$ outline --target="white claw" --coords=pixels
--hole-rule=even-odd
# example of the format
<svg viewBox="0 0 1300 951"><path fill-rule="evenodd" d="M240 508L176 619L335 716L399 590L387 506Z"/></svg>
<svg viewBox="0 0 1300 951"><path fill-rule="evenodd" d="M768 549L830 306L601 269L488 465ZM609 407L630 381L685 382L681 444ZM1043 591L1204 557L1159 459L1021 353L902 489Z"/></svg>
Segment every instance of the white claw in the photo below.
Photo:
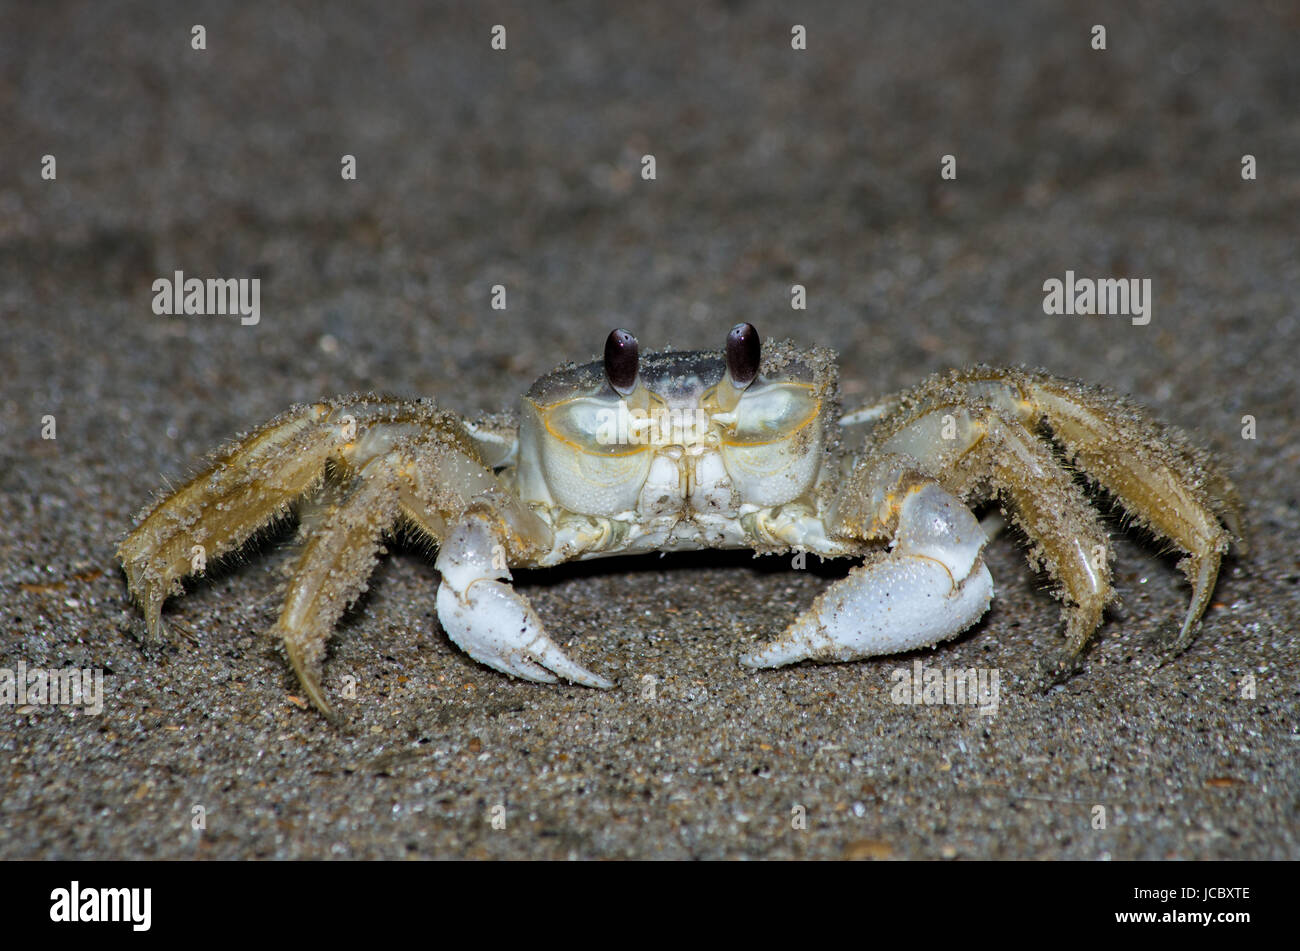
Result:
<svg viewBox="0 0 1300 951"><path fill-rule="evenodd" d="M834 584L774 642L739 659L742 665L756 668L781 666L810 658L841 661L894 653L931 645L960 633L985 613L993 594L992 578L978 555L987 537L969 510L932 483L910 494L902 504L895 548L890 555L853 569L848 577Z"/></svg>
<svg viewBox="0 0 1300 951"><path fill-rule="evenodd" d="M556 674L580 685L608 689L614 684L571 661L543 630L542 623L527 601L502 580L511 578L508 569L493 566L493 550L499 544L488 521L480 516L469 516L444 542L435 565L443 577L435 600L439 619L451 640L474 659L504 673L535 682L554 683Z"/></svg>

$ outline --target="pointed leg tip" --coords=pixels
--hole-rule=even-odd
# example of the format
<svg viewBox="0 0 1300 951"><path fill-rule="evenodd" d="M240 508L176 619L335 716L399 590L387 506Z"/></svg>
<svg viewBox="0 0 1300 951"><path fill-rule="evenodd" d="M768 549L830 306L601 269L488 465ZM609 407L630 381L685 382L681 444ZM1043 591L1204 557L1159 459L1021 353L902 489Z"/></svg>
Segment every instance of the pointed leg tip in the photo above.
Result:
<svg viewBox="0 0 1300 951"><path fill-rule="evenodd" d="M333 726L341 726L343 722L341 714L324 701L323 697L318 695L310 698L312 703L315 708L324 718L328 722Z"/></svg>
<svg viewBox="0 0 1300 951"><path fill-rule="evenodd" d="M145 634L142 640L164 640L168 635L167 627L162 617L162 610L168 595L167 590L161 585L139 582L128 574L128 591L130 599L139 607L145 622Z"/></svg>
<svg viewBox="0 0 1300 951"><path fill-rule="evenodd" d="M308 689L309 698L314 706L327 718L333 719L338 715L325 698L321 685L317 682L304 686Z"/></svg>
<svg viewBox="0 0 1300 951"><path fill-rule="evenodd" d="M321 682L320 659L311 656L300 644L288 638L284 638L283 642L292 667L312 706L328 720L334 723L339 722L337 714L326 700Z"/></svg>
<svg viewBox="0 0 1300 951"><path fill-rule="evenodd" d="M1181 626L1165 636L1160 644L1162 656L1158 665L1162 667L1178 658L1191 646L1200 630L1201 626L1201 618L1196 613L1190 613Z"/></svg>
<svg viewBox="0 0 1300 951"><path fill-rule="evenodd" d="M146 615L145 632L143 640L157 643L166 641L168 634L168 628L161 615L161 605L148 608Z"/></svg>
<svg viewBox="0 0 1300 951"><path fill-rule="evenodd" d="M340 722L339 714L330 705L325 698L323 689L318 679L300 671L298 675L300 683L312 706L329 721L336 725Z"/></svg>

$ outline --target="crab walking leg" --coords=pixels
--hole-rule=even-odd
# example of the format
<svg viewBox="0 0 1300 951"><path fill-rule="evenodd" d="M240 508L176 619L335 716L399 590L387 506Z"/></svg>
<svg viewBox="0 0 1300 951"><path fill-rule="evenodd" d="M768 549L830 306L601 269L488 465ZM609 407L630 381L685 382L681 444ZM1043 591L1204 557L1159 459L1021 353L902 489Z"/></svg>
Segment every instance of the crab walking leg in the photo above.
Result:
<svg viewBox="0 0 1300 951"><path fill-rule="evenodd" d="M437 544L448 535L447 524L459 519L472 502L500 511L503 524L512 530L511 541L522 551L538 541L549 545L549 533L539 539L525 530L548 529L529 509L501 498L496 477L473 456L459 424L442 415L423 420L423 431L413 436L409 421L372 428L361 437L340 464L362 463L348 483L328 482L318 498L304 508L301 520L302 549L276 630L311 701L323 714L332 715L320 686L325 641L342 613L363 590L380 554L381 538L402 517Z"/></svg>
<svg viewBox="0 0 1300 951"><path fill-rule="evenodd" d="M1113 595L1110 574L1111 551L1108 537L1082 490L1054 458L1047 444L1025 427L1025 421L1003 386L996 392L978 394L990 403L941 404L915 417L881 443L884 449L907 454L951 491L964 497L975 487L989 482L1034 546L1030 558L1056 581L1064 598L1068 645L1061 671L1068 670L1102 620L1103 610ZM946 440L940 437L944 426L956 437Z"/></svg>
<svg viewBox="0 0 1300 951"><path fill-rule="evenodd" d="M1208 455L1171 427L1160 427L1119 399L1108 403L1087 388L1036 375L1027 383L1030 398L1045 416L1054 433L1080 467L1121 502L1140 524L1167 538L1188 554L1179 564L1193 586L1192 600L1172 648L1177 653L1188 646L1213 593L1222 556L1230 547L1233 536L1242 537L1241 505L1235 488Z"/></svg>
<svg viewBox="0 0 1300 951"><path fill-rule="evenodd" d="M897 523L892 551L853 569L848 577L835 583L775 641L739 660L743 665L758 668L782 666L806 659L845 661L930 646L964 631L986 612L993 594L993 582L980 554L987 537L971 512L934 482L913 484L889 505L896 507Z"/></svg>
<svg viewBox="0 0 1300 951"><path fill-rule="evenodd" d="M996 416L984 420L992 445L989 453L992 482L1009 505L1012 518L1023 529L1034 546L1030 560L1038 562L1060 586L1065 602L1067 652L1059 666L1062 673L1071 667L1102 620L1104 608L1113 596L1110 565L1111 553L1108 536L1080 488L1058 464L1047 445L1019 425L1008 424Z"/></svg>
<svg viewBox="0 0 1300 951"><path fill-rule="evenodd" d="M320 437L320 422L330 411L324 403L296 408L272 420L218 457L208 469L192 478L166 500L155 506L120 546L117 554L126 571L129 590L144 611L149 637L162 636L161 608L167 596L179 592L179 579L203 569L203 564L241 546L255 531L288 511L288 505L322 478L327 460L336 447L332 440Z"/></svg>
<svg viewBox="0 0 1300 951"><path fill-rule="evenodd" d="M129 591L144 611L148 636L159 637L163 632L161 609L167 596L180 593L179 579L202 571L206 563L239 548L259 529L285 515L295 501L323 481L329 461L349 470L386 451L399 440L434 425L443 431L447 442L473 451L469 434L452 431L451 417L432 408L431 404L370 396L347 397L292 408L232 445L170 496L154 505L119 547L118 556L126 571Z"/></svg>
<svg viewBox="0 0 1300 951"><path fill-rule="evenodd" d="M582 685L610 689L614 684L571 661L544 631L541 621L526 600L501 580L512 578L505 564L503 540L493 529L490 519L479 512L468 513L444 541L435 565L443 577L436 598L437 615L449 638L474 659L497 670L526 680L553 683L558 676Z"/></svg>
<svg viewBox="0 0 1300 951"><path fill-rule="evenodd" d="M302 547L274 634L282 638L290 660L312 704L327 716L333 715L321 688L322 663L326 640L342 613L365 589L379 558L382 534L392 526L398 516L396 468L402 460L398 452L369 461L350 486L327 485L318 500L304 510L301 525Z"/></svg>
<svg viewBox="0 0 1300 951"><path fill-rule="evenodd" d="M1175 427L1159 423L1133 402L1100 388L1025 370L982 367L934 378L916 389L904 403L933 405L935 398L986 415L991 408L1009 423L1013 420L1035 435L1045 422L1053 437L1064 447L1072 463L1091 480L1106 489L1134 520L1188 554L1179 564L1193 586L1192 599L1171 649L1176 653L1189 645L1212 595L1222 557L1234 541L1245 550L1243 510L1236 488L1210 455ZM880 424L901 437L918 421L900 419Z"/></svg>

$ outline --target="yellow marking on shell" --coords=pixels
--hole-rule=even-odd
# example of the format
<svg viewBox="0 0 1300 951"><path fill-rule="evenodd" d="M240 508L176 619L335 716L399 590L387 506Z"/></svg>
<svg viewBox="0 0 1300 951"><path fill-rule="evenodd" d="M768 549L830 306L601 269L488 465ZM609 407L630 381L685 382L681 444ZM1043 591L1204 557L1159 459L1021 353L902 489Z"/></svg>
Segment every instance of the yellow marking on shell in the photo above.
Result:
<svg viewBox="0 0 1300 951"><path fill-rule="evenodd" d="M722 442L729 446L749 448L786 442L819 418L822 403L815 395L815 386L808 384L783 382L778 385L784 388L799 388L809 391L811 406L807 414L793 427L779 431L771 439L763 440L732 438L723 438ZM705 404L711 395L716 405L716 386L709 391L700 403ZM726 431L734 435L736 424L726 427Z"/></svg>
<svg viewBox="0 0 1300 951"><path fill-rule="evenodd" d="M897 510L898 502L895 492L889 491L877 510L875 519L879 524L884 525L888 523L891 513Z"/></svg>
<svg viewBox="0 0 1300 951"><path fill-rule="evenodd" d="M650 446L634 443L621 444L627 447L624 451L617 451L618 443L603 444L594 452L591 446L570 438L551 425L551 414L557 410L580 399L584 399L588 397L576 397L550 404L544 408L530 400L539 411L539 415L548 434L557 441L587 454L615 458L637 455L647 450Z"/></svg>

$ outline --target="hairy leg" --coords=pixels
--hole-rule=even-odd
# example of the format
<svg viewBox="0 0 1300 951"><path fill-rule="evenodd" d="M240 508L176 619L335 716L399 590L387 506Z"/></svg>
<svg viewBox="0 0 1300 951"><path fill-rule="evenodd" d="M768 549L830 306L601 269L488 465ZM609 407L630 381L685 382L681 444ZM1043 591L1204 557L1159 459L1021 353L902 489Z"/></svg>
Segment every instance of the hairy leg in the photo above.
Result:
<svg viewBox="0 0 1300 951"><path fill-rule="evenodd" d="M1116 498L1133 519L1188 553L1181 565L1194 586L1193 597L1174 648L1183 649L1190 641L1212 593L1220 559L1243 522L1236 490L1211 457L1175 428L1156 423L1130 401L1093 387L1027 371L978 368L935 377L903 395L870 435L869 450L907 454L961 498L970 498L989 486L1006 501L1035 545L1035 556L1054 577L1074 610L1067 608L1069 651L1077 655L1100 620L1101 608L1110 596L1108 543L1094 514L1068 474L1037 437L1040 432L1054 436L1077 468Z"/></svg>

